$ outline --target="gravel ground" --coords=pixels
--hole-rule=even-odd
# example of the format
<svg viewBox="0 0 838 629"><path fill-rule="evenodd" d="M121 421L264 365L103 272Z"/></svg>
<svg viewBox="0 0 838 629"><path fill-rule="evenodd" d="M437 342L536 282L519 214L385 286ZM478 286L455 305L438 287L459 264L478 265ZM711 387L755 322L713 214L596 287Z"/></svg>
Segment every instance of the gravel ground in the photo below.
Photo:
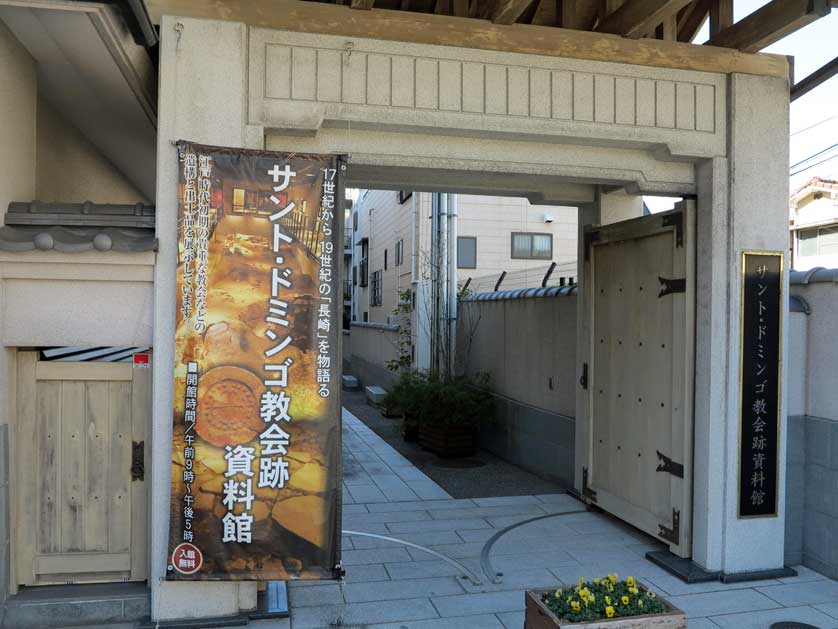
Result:
<svg viewBox="0 0 838 629"><path fill-rule="evenodd" d="M550 494L566 491L566 487L539 477L499 458L483 450L478 451L476 456L465 459L443 459L423 449L417 444L404 442L401 435L401 419L383 417L377 409L366 402L365 392L361 391L342 391L342 404L402 455L455 498L478 498L504 496Z"/></svg>

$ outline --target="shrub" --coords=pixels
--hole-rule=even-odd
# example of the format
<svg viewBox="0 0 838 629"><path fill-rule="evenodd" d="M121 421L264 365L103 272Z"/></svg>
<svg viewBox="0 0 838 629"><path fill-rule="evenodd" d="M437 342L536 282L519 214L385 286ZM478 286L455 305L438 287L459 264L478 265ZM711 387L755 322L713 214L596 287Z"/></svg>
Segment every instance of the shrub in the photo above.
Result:
<svg viewBox="0 0 838 629"><path fill-rule="evenodd" d="M619 581L614 573L601 579L597 578L590 582L580 579L578 586L558 589L545 595L542 602L559 618L571 623L661 613L668 611L668 606L651 592L641 588L631 576L624 581Z"/></svg>

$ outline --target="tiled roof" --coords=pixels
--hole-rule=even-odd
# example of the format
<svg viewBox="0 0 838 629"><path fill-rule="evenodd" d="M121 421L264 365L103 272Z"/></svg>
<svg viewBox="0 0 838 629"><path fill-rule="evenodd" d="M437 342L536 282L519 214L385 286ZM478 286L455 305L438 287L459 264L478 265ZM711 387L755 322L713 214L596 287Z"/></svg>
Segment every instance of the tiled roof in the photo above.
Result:
<svg viewBox="0 0 838 629"><path fill-rule="evenodd" d="M128 205L84 203L47 203L33 201L10 203L4 218L5 225L0 227L0 251L17 252L37 250L55 250L67 253L90 251L108 251L137 252L158 250L155 235L155 207L142 204Z"/></svg>
<svg viewBox="0 0 838 629"><path fill-rule="evenodd" d="M103 251L140 252L157 250L157 241L152 230L146 229L83 227L60 227L23 226L19 227L3 226L0 230L0 251L19 252L38 250L55 250L67 253L74 253L94 250Z"/></svg>

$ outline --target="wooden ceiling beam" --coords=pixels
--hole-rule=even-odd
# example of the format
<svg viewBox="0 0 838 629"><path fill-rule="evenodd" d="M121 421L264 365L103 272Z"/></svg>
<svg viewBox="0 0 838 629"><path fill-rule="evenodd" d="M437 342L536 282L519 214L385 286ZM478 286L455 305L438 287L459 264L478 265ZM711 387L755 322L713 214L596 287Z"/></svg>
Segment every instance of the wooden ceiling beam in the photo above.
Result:
<svg viewBox="0 0 838 629"><path fill-rule="evenodd" d="M838 75L838 55L831 61L793 85L790 90L790 99L793 101L802 96L827 80Z"/></svg>
<svg viewBox="0 0 838 629"><path fill-rule="evenodd" d="M495 24L514 24L522 14L527 10L534 0L497 0L494 9L492 20Z"/></svg>
<svg viewBox="0 0 838 629"><path fill-rule="evenodd" d="M740 73L788 78L789 64L786 56L769 54L747 55L731 50L647 39L635 40L585 31L519 24L501 26L482 20L450 17L425 13L380 9L361 11L326 3L284 0L145 0L154 23L159 25L162 15L236 22L253 27L337 36L342 39L379 40L536 55L583 60L625 63L646 66L720 73Z"/></svg>
<svg viewBox="0 0 838 629"><path fill-rule="evenodd" d="M757 52L788 35L830 13L831 0L773 0L727 28L712 36L707 45L736 49L745 52Z"/></svg>
<svg viewBox="0 0 838 629"><path fill-rule="evenodd" d="M692 0L629 0L602 20L595 29L600 32L616 34L635 39L643 36L671 15L675 14L689 4Z"/></svg>
<svg viewBox="0 0 838 629"><path fill-rule="evenodd" d="M694 0L694 2L686 7L679 13L678 28L678 41L689 43L692 42L704 24L708 16L712 0Z"/></svg>
<svg viewBox="0 0 838 629"><path fill-rule="evenodd" d="M710 35L711 37L732 26L734 22L733 13L733 0L711 0L709 15L710 19Z"/></svg>

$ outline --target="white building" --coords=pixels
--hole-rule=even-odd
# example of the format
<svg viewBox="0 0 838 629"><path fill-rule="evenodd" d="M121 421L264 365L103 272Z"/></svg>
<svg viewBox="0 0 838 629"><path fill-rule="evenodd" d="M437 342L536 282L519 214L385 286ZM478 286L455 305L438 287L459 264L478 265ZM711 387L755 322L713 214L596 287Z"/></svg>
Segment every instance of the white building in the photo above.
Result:
<svg viewBox="0 0 838 629"><path fill-rule="evenodd" d="M838 267L838 177L825 178L814 177L791 195L789 204L791 241L791 268L803 271L818 267L833 268Z"/></svg>
<svg viewBox="0 0 838 629"><path fill-rule="evenodd" d="M467 284L470 292L492 290L505 271L500 287L506 289L541 286L549 269L556 263L548 279L548 285L557 285L561 279L569 281L576 276L577 234L577 209L572 207L536 205L523 198L470 195L458 195L457 242L457 282L461 288ZM378 190L362 190L351 214L352 258L346 277L351 283L352 321L362 322L389 323L401 291L414 290L417 283L430 278L432 193Z"/></svg>

